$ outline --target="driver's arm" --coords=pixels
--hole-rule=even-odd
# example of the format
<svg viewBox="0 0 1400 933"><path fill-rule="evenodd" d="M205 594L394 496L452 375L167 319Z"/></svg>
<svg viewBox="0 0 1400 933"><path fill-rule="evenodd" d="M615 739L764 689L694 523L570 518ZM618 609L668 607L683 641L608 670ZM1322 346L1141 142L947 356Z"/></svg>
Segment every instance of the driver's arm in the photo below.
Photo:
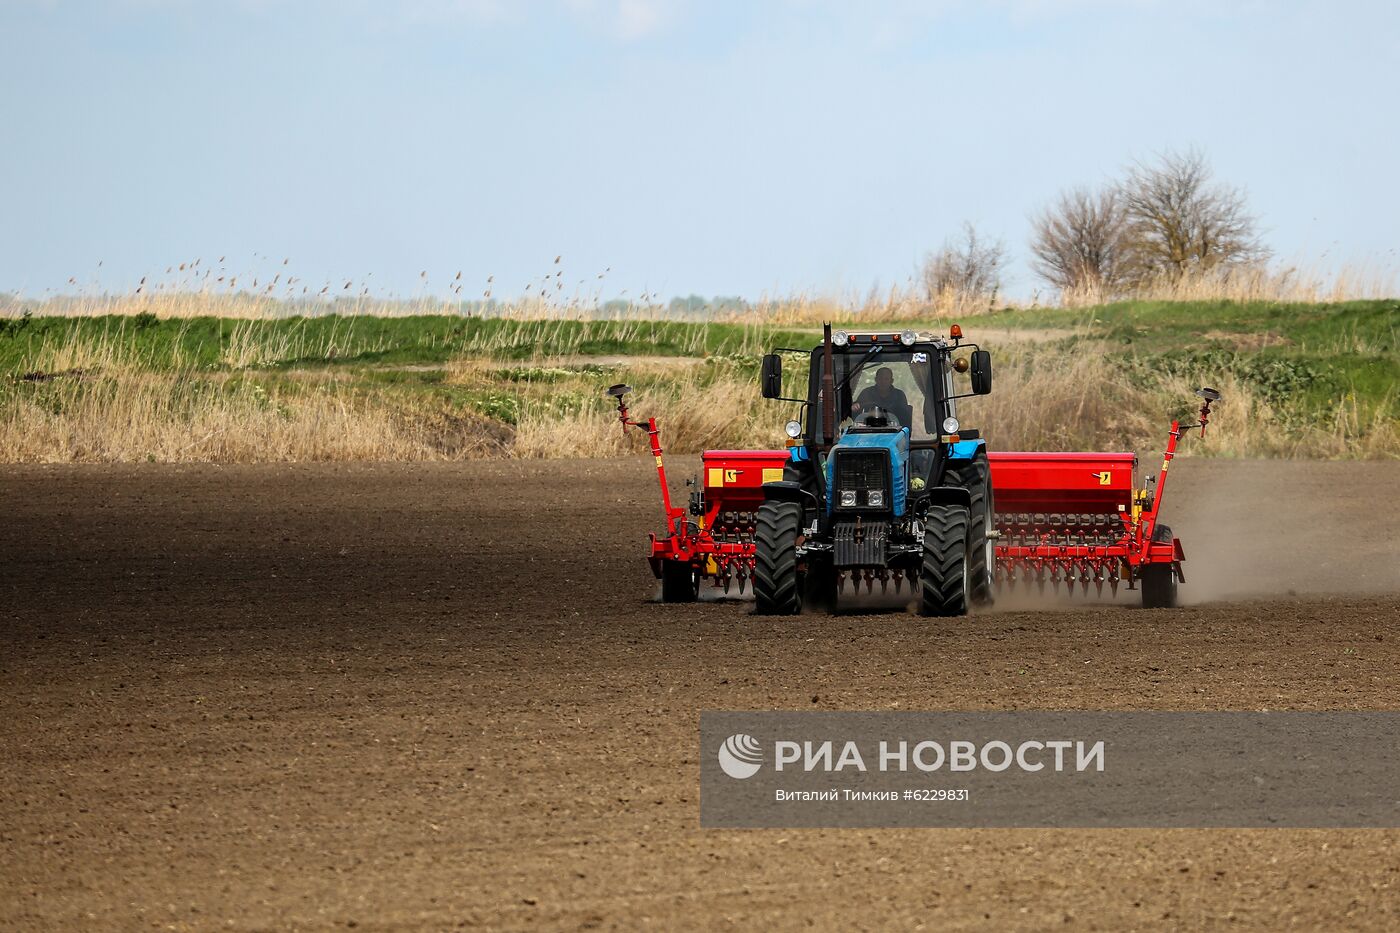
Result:
<svg viewBox="0 0 1400 933"><path fill-rule="evenodd" d="M860 412L864 410L872 404L873 387L867 387L859 393L851 407L852 414Z"/></svg>

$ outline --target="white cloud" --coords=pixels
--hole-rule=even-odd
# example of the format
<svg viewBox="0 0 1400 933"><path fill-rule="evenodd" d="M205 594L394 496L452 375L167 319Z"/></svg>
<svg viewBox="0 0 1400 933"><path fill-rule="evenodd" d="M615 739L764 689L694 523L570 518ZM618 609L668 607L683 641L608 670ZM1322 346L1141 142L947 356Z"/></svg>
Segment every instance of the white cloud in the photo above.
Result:
<svg viewBox="0 0 1400 933"><path fill-rule="evenodd" d="M681 11L681 0L563 0L565 6L573 16L581 22L599 29L623 41L635 41L647 38L662 32L674 23Z"/></svg>
<svg viewBox="0 0 1400 933"><path fill-rule="evenodd" d="M641 38L653 32L661 25L663 17L660 4L652 0L618 0L616 17L618 30L620 37L629 40Z"/></svg>

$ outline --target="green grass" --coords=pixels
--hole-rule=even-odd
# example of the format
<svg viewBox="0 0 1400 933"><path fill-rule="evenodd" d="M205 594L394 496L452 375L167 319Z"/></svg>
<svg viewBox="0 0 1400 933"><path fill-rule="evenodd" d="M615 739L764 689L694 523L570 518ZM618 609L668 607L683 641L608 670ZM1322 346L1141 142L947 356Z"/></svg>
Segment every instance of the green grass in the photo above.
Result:
<svg viewBox="0 0 1400 933"><path fill-rule="evenodd" d="M742 324L647 321L530 321L472 318L442 315L397 317L349 316L241 320L206 317L161 320L150 315L88 317L40 317L0 320L0 372L16 374L33 370L44 349L79 343L109 342L154 371L189 368L212 371L235 368L225 361L230 350L248 344L264 349L253 364L261 368L368 364L392 366L441 364L464 355L525 361L541 354L682 356L734 354L777 343L811 340L809 336L790 330Z"/></svg>
<svg viewBox="0 0 1400 933"><path fill-rule="evenodd" d="M23 374L79 369L102 380L130 381L145 372L173 381L192 400L206 392L239 393L256 385L254 396L294 400L325 392L410 419L475 417L510 429L529 411L569 417L583 411L604 412L603 389L612 382L631 381L642 404L669 396L680 401L719 382L745 388L754 381L760 353L772 346L808 347L818 340L817 330L752 324L657 321L512 320L430 315L412 317L336 316L244 320L209 317L158 319L148 314L98 317L38 317L0 320L0 416L26 400L49 408L73 403L88 379L26 382ZM1183 384L1242 383L1268 408L1281 430L1300 440L1346 407L1360 437L1385 435L1385 425L1400 426L1400 301L1361 301L1327 305L1213 302L1126 302L1081 309L1008 309L961 321L969 340L986 333L984 344L1010 373L1017 366L1064 367L1090 353L1098 363L1093 380L1148 389L1172 383L1173 399ZM628 357L704 357L704 364L677 367L632 366ZM1190 414L1189 392L1178 411L1144 413L1153 419ZM1047 341L1014 340L1015 332L1053 331ZM1386 440L1367 454L1400 455ZM800 361L789 361L791 385L801 382ZM947 322L909 322L941 330ZM1346 439L1328 455L1345 455Z"/></svg>
<svg viewBox="0 0 1400 933"><path fill-rule="evenodd" d="M1125 343L1140 343L1153 350L1178 349L1203 340L1208 333L1249 336L1273 332L1302 350L1325 350L1359 341L1393 353L1400 334L1400 300L1358 301L1326 305L1261 302L1252 303L1135 301L1078 309L1019 309L996 312L992 317L975 319L1011 328L1093 328L1098 335Z"/></svg>
<svg viewBox="0 0 1400 933"><path fill-rule="evenodd" d="M1004 312L995 316L996 325L1014 328L1064 328L1089 337L1124 366L1183 374L1190 372L1208 380L1213 372L1233 374L1260 390L1267 398L1301 418L1320 416L1330 407L1355 399L1365 412L1379 411L1400 418L1400 301L1354 301L1329 305L1214 302L1127 302L1085 309Z"/></svg>
<svg viewBox="0 0 1400 933"><path fill-rule="evenodd" d="M1301 396L1305 407L1316 407L1338 401L1348 395L1379 402L1400 382L1400 301L1359 301L1330 305L1210 302L1150 302L1122 303L1089 309L1007 313L996 320L1014 327L1071 327L1103 340L1118 356L1161 357L1162 365L1176 372L1189 366L1207 374L1213 369L1238 373L1274 397Z"/></svg>

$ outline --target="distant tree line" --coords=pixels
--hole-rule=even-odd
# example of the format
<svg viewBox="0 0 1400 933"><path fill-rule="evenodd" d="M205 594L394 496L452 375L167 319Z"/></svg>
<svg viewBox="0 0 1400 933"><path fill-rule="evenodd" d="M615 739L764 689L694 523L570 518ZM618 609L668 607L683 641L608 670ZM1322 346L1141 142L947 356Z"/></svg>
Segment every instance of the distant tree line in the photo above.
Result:
<svg viewBox="0 0 1400 933"><path fill-rule="evenodd" d="M1133 163L1122 178L1094 188L1069 188L1031 219L1031 268L1045 281L1064 292L1123 293L1201 273L1218 273L1263 262L1270 255L1259 239L1256 218L1249 212L1242 189L1215 181L1204 155L1197 150L1166 152L1150 163ZM941 303L956 295L960 301L995 301L1008 258L1004 243L983 238L971 224L965 224L961 235L926 257L921 270L923 289L930 302Z"/></svg>

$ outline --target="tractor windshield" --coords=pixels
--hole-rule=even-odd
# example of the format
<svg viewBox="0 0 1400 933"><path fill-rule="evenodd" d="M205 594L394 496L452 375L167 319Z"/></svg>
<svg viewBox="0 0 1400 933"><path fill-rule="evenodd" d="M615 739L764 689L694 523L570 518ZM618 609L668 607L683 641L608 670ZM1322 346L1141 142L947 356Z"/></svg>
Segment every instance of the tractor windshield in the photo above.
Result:
<svg viewBox="0 0 1400 933"><path fill-rule="evenodd" d="M834 355L834 377L837 390L836 420L838 436L854 424L863 423L876 409L891 425L909 428L913 442L933 440L937 438L939 422L932 380L931 353L918 351L888 349L881 348L876 352L852 350ZM821 442L820 374L816 381L818 403L813 413L812 433ZM815 367L820 368L821 356L819 352L813 356Z"/></svg>

